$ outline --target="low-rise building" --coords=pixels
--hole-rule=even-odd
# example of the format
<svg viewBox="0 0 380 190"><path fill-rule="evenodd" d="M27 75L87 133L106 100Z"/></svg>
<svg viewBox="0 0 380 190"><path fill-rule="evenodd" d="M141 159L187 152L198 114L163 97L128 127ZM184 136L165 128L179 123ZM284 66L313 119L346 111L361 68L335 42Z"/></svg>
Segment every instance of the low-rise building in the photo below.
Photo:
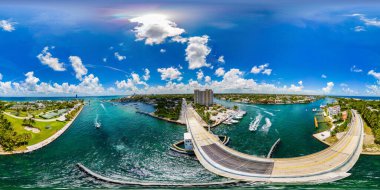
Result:
<svg viewBox="0 0 380 190"><path fill-rule="evenodd" d="M339 114L340 112L340 106L339 105L335 105L337 106L328 107L328 111L327 109L328 113L328 115L331 117Z"/></svg>

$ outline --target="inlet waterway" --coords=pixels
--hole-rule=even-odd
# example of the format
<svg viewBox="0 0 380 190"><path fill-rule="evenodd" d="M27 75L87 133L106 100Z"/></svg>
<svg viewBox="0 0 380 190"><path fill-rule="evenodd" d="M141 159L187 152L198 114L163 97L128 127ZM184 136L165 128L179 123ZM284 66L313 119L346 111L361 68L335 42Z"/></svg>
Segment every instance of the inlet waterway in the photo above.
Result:
<svg viewBox="0 0 380 190"><path fill-rule="evenodd" d="M186 156L171 152L168 147L173 143L183 138L185 127L163 121L144 115L136 113L136 108L145 111L154 111L152 106L140 103L114 104L105 101L111 97L99 97L97 98L85 98L86 102L90 101L69 129L55 141L47 146L32 153L0 157L0 189L33 188L129 188L97 181L80 171L75 164L80 162L92 170L111 178L133 181L188 183L212 182L227 180L204 169L194 157ZM280 137L282 142L272 157L289 157L300 156L316 152L327 147L311 136L315 132L313 108L317 108L332 99L323 99L310 104L278 105L257 105L239 104L218 100L218 102L226 106L236 105L248 112L239 123L232 125L221 125L212 130L215 134L226 135L231 138L229 146L242 152L265 157L272 145ZM380 157L362 156L351 171L352 175L346 179L326 184L301 186L263 185L248 187L254 189L278 188L285 189L318 189L323 188L340 189L355 188L378 189L380 182ZM257 131L253 132L249 131L249 124L259 113L263 116ZM4 100L23 101L41 99L39 98L12 98ZM102 124L98 130L95 126L95 122ZM270 121L269 126L266 120Z"/></svg>

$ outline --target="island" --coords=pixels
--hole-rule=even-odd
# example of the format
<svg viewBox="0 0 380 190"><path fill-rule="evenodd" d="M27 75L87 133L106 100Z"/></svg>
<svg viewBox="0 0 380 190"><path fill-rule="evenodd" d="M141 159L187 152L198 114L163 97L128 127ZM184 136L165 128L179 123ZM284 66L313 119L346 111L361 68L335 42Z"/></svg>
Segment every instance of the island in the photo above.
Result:
<svg viewBox="0 0 380 190"><path fill-rule="evenodd" d="M0 155L16 154L30 152L36 150L45 146L52 142L66 131L82 110L84 104L82 100L53 101L49 100L42 100L40 101L16 102L0 101Z"/></svg>

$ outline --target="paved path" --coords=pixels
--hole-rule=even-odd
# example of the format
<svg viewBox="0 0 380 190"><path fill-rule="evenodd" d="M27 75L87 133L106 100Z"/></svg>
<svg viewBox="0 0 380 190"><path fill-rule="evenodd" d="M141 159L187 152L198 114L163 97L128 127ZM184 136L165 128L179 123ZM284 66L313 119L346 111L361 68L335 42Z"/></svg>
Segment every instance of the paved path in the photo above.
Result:
<svg viewBox="0 0 380 190"><path fill-rule="evenodd" d="M363 124L361 118L356 111L352 111L353 116L352 122L346 135L338 142L332 146L321 151L310 155L291 158L277 159L263 158L245 154L232 149L222 144L219 139L205 130L200 123L198 114L191 106L187 106L186 116L186 120L188 131L192 134L194 150L195 154L200 162L205 168L214 173L231 179L256 182L289 183L323 183L338 180L346 177L350 175L348 172L354 165L358 159L362 150L363 138Z"/></svg>

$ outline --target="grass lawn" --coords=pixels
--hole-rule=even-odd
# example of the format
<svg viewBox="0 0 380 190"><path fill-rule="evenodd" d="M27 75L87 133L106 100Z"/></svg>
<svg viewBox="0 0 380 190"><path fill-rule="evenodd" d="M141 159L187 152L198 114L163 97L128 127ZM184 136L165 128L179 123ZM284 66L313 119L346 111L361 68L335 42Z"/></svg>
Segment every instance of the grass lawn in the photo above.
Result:
<svg viewBox="0 0 380 190"><path fill-rule="evenodd" d="M365 134L369 135L373 135L372 130L363 119L364 130Z"/></svg>
<svg viewBox="0 0 380 190"><path fill-rule="evenodd" d="M338 140L336 137L337 136L330 136L332 137L327 137L329 138L325 139L325 143L326 142L331 145L335 144Z"/></svg>
<svg viewBox="0 0 380 190"><path fill-rule="evenodd" d="M316 129L316 133L319 133L325 131L330 130L331 127L327 124L329 123L324 122L322 123L318 123L318 128Z"/></svg>
<svg viewBox="0 0 380 190"><path fill-rule="evenodd" d="M22 126L23 120L14 118L6 115L3 116L10 122L17 133L29 133L31 134L31 138L29 141L28 146L38 143L48 138L54 134L64 126L67 122L61 122L57 121L51 122L42 122L36 121L35 125L33 126L41 130L40 131L39 133L35 133L28 131L24 129L24 126ZM24 148L26 147L22 147L20 148Z"/></svg>

